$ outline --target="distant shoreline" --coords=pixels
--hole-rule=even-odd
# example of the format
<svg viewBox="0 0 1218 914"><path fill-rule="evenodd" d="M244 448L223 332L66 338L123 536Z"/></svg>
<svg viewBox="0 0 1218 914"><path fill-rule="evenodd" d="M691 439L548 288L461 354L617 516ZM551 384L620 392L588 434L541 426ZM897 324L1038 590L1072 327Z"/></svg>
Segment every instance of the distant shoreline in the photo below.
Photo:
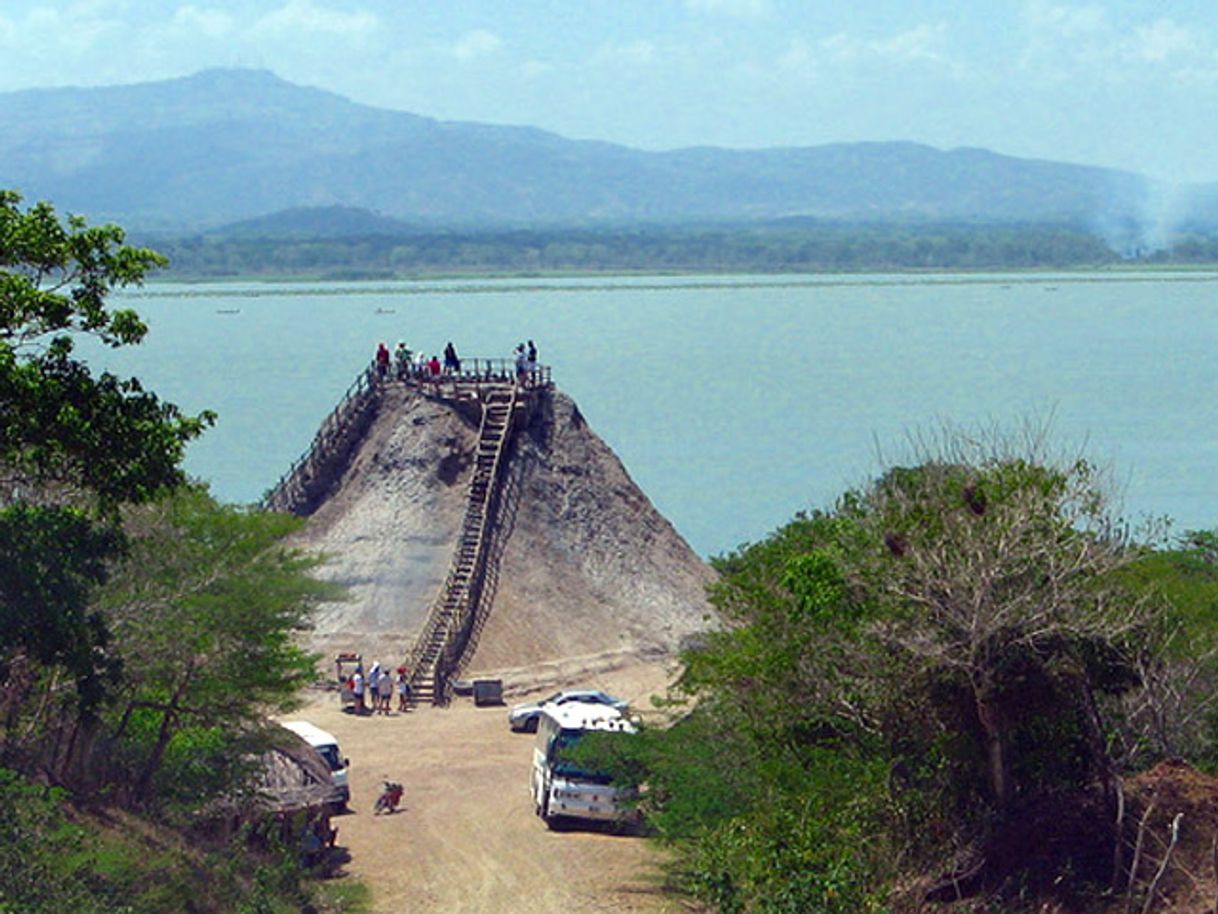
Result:
<svg viewBox="0 0 1218 914"><path fill-rule="evenodd" d="M951 270L945 269L814 272L772 271L768 272L654 271L454 273L417 274L396 276L344 277L313 275L153 276L141 288L118 292L123 297L162 297L167 287L261 285L277 287L276 294L310 294L309 290L290 287L325 286L317 294L332 295L346 285L348 295L375 295L387 290L403 294L452 292L461 294L540 290L563 291L563 280L603 280L600 284L581 283L566 287L573 291L670 289L681 279L680 288L831 287L841 285L950 285L1046 282L1069 284L1115 282L1218 282L1218 263L1205 265L1108 265L1100 267ZM240 291L226 290L225 294L257 298L258 289ZM537 281L537 286L479 285L483 283L501 283ZM468 283L475 284L436 288L435 283ZM635 281L614 283L614 279Z"/></svg>
<svg viewBox="0 0 1218 914"><path fill-rule="evenodd" d="M1081 225L929 223L908 224L734 225L442 230L405 234L270 234L262 236L222 233L187 236L133 232L132 242L152 247L167 256L170 264L161 277L178 281L414 281L581 278L621 276L817 275L1064 272L1218 270L1218 235L1188 234L1165 239L1172 246L1163 248L1103 237Z"/></svg>

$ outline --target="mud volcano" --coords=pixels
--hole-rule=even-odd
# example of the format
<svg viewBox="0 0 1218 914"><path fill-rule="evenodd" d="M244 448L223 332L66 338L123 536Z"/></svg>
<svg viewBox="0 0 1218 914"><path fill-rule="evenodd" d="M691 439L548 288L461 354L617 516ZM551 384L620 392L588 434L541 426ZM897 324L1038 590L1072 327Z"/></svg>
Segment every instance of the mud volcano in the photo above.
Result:
<svg viewBox="0 0 1218 914"><path fill-rule="evenodd" d="M714 575L636 486L612 451L591 429L570 398L550 386L532 390L503 449L493 505L487 517L488 542L478 618L453 674L464 677L501 676L510 689L562 682L629 663L673 655L682 638L707 627L710 610L704 592ZM410 654L453 573L453 559L468 536L471 485L488 444L479 438L486 408L484 392L389 381L362 391L327 421L335 428L319 432L320 452L300 468L310 485L291 508L310 517L296 544L327 556L320 575L348 587L349 600L321 607L310 647L328 656L339 650L355 650L386 665L403 662Z"/></svg>

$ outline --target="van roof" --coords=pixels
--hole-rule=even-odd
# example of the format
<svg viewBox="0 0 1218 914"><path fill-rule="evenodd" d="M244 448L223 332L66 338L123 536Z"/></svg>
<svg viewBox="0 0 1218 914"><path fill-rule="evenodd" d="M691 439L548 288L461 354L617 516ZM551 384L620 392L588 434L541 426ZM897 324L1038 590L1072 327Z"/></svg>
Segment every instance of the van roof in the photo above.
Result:
<svg viewBox="0 0 1218 914"><path fill-rule="evenodd" d="M635 726L618 709L605 705L581 702L571 702L563 705L546 704L542 706L542 712L553 719L561 729L603 730L610 731L635 732Z"/></svg>
<svg viewBox="0 0 1218 914"><path fill-rule="evenodd" d="M280 724L285 728L295 733L308 744L315 747L329 745L337 745L338 741L333 735L306 721L288 721Z"/></svg>

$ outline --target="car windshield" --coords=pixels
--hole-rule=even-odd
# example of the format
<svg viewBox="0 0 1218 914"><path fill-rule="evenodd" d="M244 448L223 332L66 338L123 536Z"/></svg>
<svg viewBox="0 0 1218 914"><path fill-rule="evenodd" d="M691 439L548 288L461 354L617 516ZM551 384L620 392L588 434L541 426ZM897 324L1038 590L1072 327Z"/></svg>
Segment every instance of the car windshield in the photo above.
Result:
<svg viewBox="0 0 1218 914"><path fill-rule="evenodd" d="M612 703L611 698L603 693L587 693L581 692L565 694L558 703L563 703L572 702L610 704Z"/></svg>

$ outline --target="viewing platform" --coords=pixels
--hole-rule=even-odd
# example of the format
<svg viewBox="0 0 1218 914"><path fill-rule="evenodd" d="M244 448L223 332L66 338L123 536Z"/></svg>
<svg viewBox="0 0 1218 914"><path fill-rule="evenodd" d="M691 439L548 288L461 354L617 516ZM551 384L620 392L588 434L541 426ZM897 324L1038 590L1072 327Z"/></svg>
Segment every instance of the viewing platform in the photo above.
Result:
<svg viewBox="0 0 1218 914"><path fill-rule="evenodd" d="M487 402L494 392L516 391L515 404L528 405L535 393L553 388L550 366L539 364L518 376L514 358L462 358L460 371L443 370L434 375L423 366L411 364L411 370L400 375L392 363L382 375L375 360L358 374L334 408L322 421L311 443L259 502L262 509L308 516L316 509L341 473L353 449L363 437L379 406L382 392L391 385L402 385L430 398L458 402Z"/></svg>
<svg viewBox="0 0 1218 914"><path fill-rule="evenodd" d="M462 358L460 371L442 370L438 375L430 374L425 365L411 364L409 372L401 373L391 364L385 376L380 378L375 361L369 370L377 383L402 383L415 388L425 395L451 400L484 399L485 392L490 388L501 389L506 385L514 385L519 391L528 392L553 388L550 366L538 364L518 377L514 359Z"/></svg>

